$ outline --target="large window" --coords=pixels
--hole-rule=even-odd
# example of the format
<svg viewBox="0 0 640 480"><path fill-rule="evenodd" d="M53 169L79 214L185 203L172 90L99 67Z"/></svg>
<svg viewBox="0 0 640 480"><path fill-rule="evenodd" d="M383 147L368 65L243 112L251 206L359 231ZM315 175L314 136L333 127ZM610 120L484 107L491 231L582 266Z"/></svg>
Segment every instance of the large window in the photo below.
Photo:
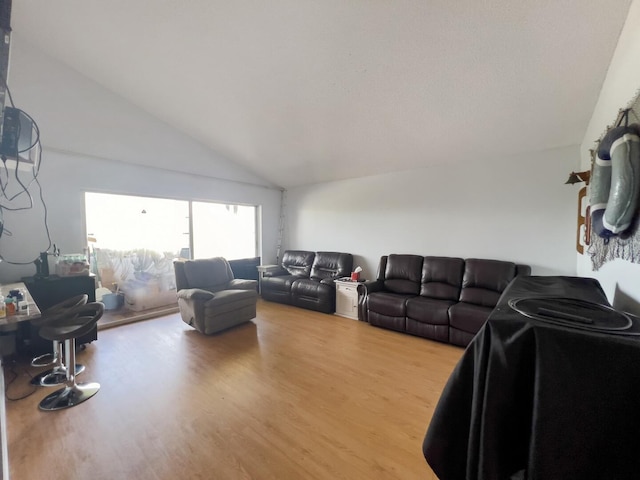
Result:
<svg viewBox="0 0 640 480"><path fill-rule="evenodd" d="M189 245L188 230L188 215L189 209L188 202L168 199L94 193L87 192L85 197L87 233L92 237L100 247L116 250L128 250L145 249L161 253L177 256L182 248Z"/></svg>
<svg viewBox="0 0 640 480"><path fill-rule="evenodd" d="M108 194L86 192L85 196L86 208L86 223L92 270L104 293L121 293L127 307L132 310L142 310L176 304L176 289L173 262L175 258L204 258L222 256L229 260L257 257L257 207Z"/></svg>
<svg viewBox="0 0 640 480"><path fill-rule="evenodd" d="M257 256L258 247L257 234L257 207L253 206L225 204L209 202L195 202L167 199L87 192L85 197L87 233L99 248L122 251L147 250L170 257L181 257L203 258L222 256L229 259L251 258ZM190 210L192 221L188 222Z"/></svg>
<svg viewBox="0 0 640 480"><path fill-rule="evenodd" d="M194 258L208 258L216 256L221 256L230 259L250 258L255 257L257 248L256 239L256 207L252 206L228 205L215 203L193 202L192 206Z"/></svg>

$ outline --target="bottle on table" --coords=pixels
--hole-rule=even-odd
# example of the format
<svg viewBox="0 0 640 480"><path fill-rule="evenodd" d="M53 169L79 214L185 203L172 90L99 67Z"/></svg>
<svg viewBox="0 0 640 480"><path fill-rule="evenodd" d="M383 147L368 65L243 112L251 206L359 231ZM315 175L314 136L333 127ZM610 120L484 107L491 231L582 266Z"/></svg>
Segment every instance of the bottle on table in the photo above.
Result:
<svg viewBox="0 0 640 480"><path fill-rule="evenodd" d="M4 300L6 313L5 311L6 316L15 315L17 312L17 306L14 298L12 297L6 297Z"/></svg>

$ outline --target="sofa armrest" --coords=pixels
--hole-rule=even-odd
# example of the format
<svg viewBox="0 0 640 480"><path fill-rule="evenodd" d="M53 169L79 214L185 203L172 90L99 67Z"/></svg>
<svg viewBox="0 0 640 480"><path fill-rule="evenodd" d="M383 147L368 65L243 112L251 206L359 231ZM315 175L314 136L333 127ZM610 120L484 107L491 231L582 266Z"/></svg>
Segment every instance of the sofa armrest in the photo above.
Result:
<svg viewBox="0 0 640 480"><path fill-rule="evenodd" d="M381 280L376 280L374 281L369 281L363 282L358 284L357 288L358 296L358 317L360 321L368 322L367 298L369 294L374 292L383 290L384 285Z"/></svg>
<svg viewBox="0 0 640 480"><path fill-rule="evenodd" d="M258 283L256 280L242 279L233 279L229 284L227 288L237 290L257 290Z"/></svg>
<svg viewBox="0 0 640 480"><path fill-rule="evenodd" d="M327 277L329 278L324 278L319 281L320 284L322 284L330 286L335 286L335 281L337 277Z"/></svg>
<svg viewBox="0 0 640 480"><path fill-rule="evenodd" d="M359 295L366 297L369 293L371 293L384 290L384 283L380 280L373 281L367 281L358 283L358 287L357 287Z"/></svg>
<svg viewBox="0 0 640 480"><path fill-rule="evenodd" d="M192 289L182 289L177 292L177 297L182 299L189 300L201 300L205 301L214 298L214 293L203 289L194 288Z"/></svg>
<svg viewBox="0 0 640 480"><path fill-rule="evenodd" d="M269 271L263 273L263 277L274 277L278 276L289 275L290 273L289 271L284 268L280 266L276 268L278 269L273 269Z"/></svg>

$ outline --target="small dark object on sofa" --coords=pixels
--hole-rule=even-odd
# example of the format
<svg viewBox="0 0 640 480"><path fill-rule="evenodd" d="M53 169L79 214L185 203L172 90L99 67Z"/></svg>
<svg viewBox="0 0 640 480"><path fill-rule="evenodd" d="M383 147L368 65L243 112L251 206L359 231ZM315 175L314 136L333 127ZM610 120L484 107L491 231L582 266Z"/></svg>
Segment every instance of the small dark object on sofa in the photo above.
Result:
<svg viewBox="0 0 640 480"><path fill-rule="evenodd" d="M265 300L288 304L325 313L335 313L335 290L334 279L347 276L351 273L353 258L351 254L338 252L317 252L294 250L286 250L283 256L281 267L276 271L266 273L262 280L261 293Z"/></svg>
<svg viewBox="0 0 640 480"><path fill-rule="evenodd" d="M381 257L376 280L359 285L359 318L374 325L460 346L466 346L486 321L497 302L502 292L517 275L530 275L530 267L509 262L496 260L410 255L390 255Z"/></svg>

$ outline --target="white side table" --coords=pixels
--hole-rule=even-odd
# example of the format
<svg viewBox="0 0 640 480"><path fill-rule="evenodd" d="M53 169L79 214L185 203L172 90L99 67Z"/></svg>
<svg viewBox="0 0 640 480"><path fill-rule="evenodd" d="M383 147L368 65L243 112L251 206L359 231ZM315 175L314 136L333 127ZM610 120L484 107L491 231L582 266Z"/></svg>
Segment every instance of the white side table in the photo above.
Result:
<svg viewBox="0 0 640 480"><path fill-rule="evenodd" d="M262 281L264 274L269 272L274 271L279 269L279 265L276 265L271 264L267 265L258 265L257 267L259 280L258 285L259 292L261 295L262 286L261 288Z"/></svg>
<svg viewBox="0 0 640 480"><path fill-rule="evenodd" d="M353 281L348 277L343 277L343 278L335 280L336 294L336 309L335 314L351 319L358 320L358 294L357 289L359 282Z"/></svg>

